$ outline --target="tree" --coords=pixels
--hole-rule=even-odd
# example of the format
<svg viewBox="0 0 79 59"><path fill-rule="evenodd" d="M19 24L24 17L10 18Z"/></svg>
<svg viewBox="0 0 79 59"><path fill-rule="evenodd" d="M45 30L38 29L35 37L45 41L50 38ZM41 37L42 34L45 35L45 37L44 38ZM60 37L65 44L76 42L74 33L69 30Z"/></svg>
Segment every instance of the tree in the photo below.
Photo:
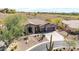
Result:
<svg viewBox="0 0 79 59"><path fill-rule="evenodd" d="M6 13L16 13L16 10L12 9L8 9L8 12Z"/></svg>
<svg viewBox="0 0 79 59"><path fill-rule="evenodd" d="M2 40L7 43L8 46L14 39L15 39L23 35L24 30L23 26L24 27L22 24L23 20L25 20L25 18L21 15L13 15L11 16L10 16L5 19L5 23L6 29L3 29L1 35L0 33L1 40Z"/></svg>
<svg viewBox="0 0 79 59"><path fill-rule="evenodd" d="M3 8L5 9L1 9L0 12L3 13L16 13L16 11L17 10L13 9Z"/></svg>

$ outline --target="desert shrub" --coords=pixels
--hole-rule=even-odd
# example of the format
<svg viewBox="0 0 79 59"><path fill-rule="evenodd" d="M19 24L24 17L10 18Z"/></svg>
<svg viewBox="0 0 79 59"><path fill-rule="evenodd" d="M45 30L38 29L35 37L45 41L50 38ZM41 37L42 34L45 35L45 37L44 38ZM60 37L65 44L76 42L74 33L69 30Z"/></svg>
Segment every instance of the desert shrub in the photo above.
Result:
<svg viewBox="0 0 79 59"><path fill-rule="evenodd" d="M4 24L4 20L2 19L0 19L0 24Z"/></svg>
<svg viewBox="0 0 79 59"><path fill-rule="evenodd" d="M60 22L61 24L62 19L60 18L56 18L52 19L48 19L48 21L54 24L57 24L57 26Z"/></svg>
<svg viewBox="0 0 79 59"><path fill-rule="evenodd" d="M65 30L66 26L67 25L65 25L62 23L61 22L58 26L58 29Z"/></svg>
<svg viewBox="0 0 79 59"><path fill-rule="evenodd" d="M0 35L0 39L8 43L6 44L8 45L11 41L12 43L13 39L17 38L23 35L24 29L23 27L25 27L21 24L25 18L23 16L19 15L14 15L7 17L4 21L5 27L6 25L6 29L3 29L1 34Z"/></svg>
<svg viewBox="0 0 79 59"><path fill-rule="evenodd" d="M62 20L64 19L61 18L56 18L52 19L48 19L49 22L55 24L59 26L57 28L61 30L65 29L65 27L63 23L62 25Z"/></svg>
<svg viewBox="0 0 79 59"><path fill-rule="evenodd" d="M68 40L70 41L65 40L65 41L68 45L70 50L71 47L76 47L77 43L77 40Z"/></svg>

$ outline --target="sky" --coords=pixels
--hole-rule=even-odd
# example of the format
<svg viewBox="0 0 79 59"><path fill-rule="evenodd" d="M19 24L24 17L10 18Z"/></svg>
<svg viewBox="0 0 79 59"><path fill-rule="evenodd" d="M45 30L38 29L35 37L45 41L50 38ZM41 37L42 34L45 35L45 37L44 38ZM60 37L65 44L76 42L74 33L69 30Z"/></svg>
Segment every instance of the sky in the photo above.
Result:
<svg viewBox="0 0 79 59"><path fill-rule="evenodd" d="M78 12L79 14L79 8L19 8L15 10L19 11L32 12L57 12L62 13L60 12L70 13L74 12L74 13Z"/></svg>
<svg viewBox="0 0 79 59"><path fill-rule="evenodd" d="M79 0L0 0L0 8L13 8L17 10L18 11L22 11L31 12L29 11L34 12L38 12L36 11L43 12L79 12Z"/></svg>

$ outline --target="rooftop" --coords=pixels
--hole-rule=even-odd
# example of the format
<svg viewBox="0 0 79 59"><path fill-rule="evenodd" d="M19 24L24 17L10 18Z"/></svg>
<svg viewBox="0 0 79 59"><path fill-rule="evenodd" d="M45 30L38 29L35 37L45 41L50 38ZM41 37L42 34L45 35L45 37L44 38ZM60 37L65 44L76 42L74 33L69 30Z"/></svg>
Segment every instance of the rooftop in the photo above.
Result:
<svg viewBox="0 0 79 59"><path fill-rule="evenodd" d="M28 19L28 23L30 24L39 25L43 25L49 23L41 19Z"/></svg>
<svg viewBox="0 0 79 59"><path fill-rule="evenodd" d="M79 20L63 20L62 22L72 28L78 29L79 27Z"/></svg>

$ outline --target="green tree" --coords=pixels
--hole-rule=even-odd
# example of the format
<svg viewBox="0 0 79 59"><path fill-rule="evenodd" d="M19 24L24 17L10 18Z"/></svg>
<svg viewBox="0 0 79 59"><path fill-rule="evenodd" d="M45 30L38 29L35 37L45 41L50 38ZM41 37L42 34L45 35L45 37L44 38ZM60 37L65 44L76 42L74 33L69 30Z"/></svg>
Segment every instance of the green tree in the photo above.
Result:
<svg viewBox="0 0 79 59"><path fill-rule="evenodd" d="M5 13L16 13L16 11L17 10L13 9L3 8L5 9L1 9L0 12Z"/></svg>
<svg viewBox="0 0 79 59"><path fill-rule="evenodd" d="M24 19L25 21L25 17L24 17L21 15L11 15L13 16L9 16L9 17L5 19L5 23L6 29L2 30L2 33L0 34L1 40L5 41L5 43L6 41L8 46L13 40L14 39L15 39L23 35L24 29L24 27L22 23Z"/></svg>

